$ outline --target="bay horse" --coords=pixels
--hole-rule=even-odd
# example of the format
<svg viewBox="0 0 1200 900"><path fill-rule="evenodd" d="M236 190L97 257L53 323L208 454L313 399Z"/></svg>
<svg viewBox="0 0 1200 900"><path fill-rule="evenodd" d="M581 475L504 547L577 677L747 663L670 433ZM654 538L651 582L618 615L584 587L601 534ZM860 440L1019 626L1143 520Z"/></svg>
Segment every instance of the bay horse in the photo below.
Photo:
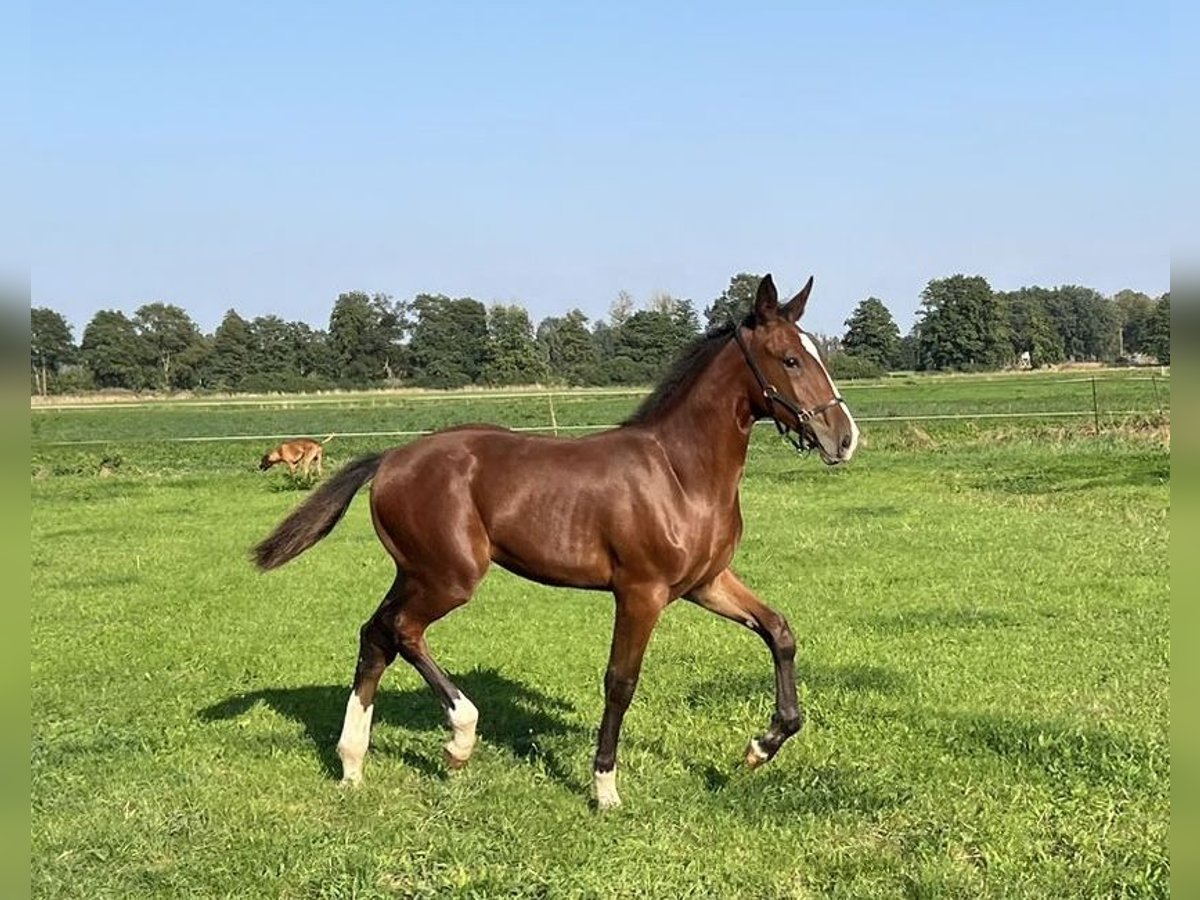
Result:
<svg viewBox="0 0 1200 900"><path fill-rule="evenodd" d="M424 636L427 627L470 599L492 562L538 583L613 592L616 618L604 684L605 702L593 768L595 800L601 810L621 804L614 775L620 726L635 690L648 640L664 608L679 597L749 628L765 641L775 665L775 711L766 730L749 742L744 760L751 768L770 760L803 723L794 676L795 639L784 617L761 601L729 568L743 530L738 495L754 421L768 417L802 449L815 449L830 466L852 459L858 440L857 427L812 342L798 327L813 281L781 306L770 274L760 281L752 312L741 322L711 331L685 349L667 376L622 426L574 440L523 435L492 425L459 426L348 464L280 523L252 552L259 569L272 570L308 549L334 529L360 487L371 479L370 507L376 534L396 563L396 578L378 608L360 629L359 655L338 746L345 784L361 781L377 687L386 668L398 654L418 671L445 709L452 735L443 751L448 768L465 766L476 743L477 709L432 658Z"/></svg>

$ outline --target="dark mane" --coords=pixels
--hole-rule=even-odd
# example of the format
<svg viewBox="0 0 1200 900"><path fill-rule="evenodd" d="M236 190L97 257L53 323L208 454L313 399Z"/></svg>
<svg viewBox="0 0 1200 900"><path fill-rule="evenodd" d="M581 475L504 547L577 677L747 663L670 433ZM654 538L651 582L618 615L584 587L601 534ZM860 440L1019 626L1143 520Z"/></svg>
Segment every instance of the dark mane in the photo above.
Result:
<svg viewBox="0 0 1200 900"><path fill-rule="evenodd" d="M643 400L634 413L625 420L621 425L637 425L652 423L673 406L676 400L687 392L699 375L732 337L734 328L732 321L710 329L684 347L677 356L671 367L648 396Z"/></svg>

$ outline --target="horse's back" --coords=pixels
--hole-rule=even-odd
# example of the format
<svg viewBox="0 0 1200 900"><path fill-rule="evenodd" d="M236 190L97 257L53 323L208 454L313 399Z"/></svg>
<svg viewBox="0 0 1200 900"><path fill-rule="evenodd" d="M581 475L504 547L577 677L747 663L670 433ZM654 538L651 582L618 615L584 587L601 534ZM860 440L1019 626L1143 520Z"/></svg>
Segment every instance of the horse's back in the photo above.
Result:
<svg viewBox="0 0 1200 900"><path fill-rule="evenodd" d="M657 536L670 534L669 511L679 503L679 486L657 443L634 429L621 429L575 440L520 434L493 426L463 427L436 433L387 454L372 488L372 504L377 526L400 562L426 553L435 545L467 539L476 554L485 539L487 555L505 567L540 582L604 588L611 583L614 567L632 544L651 544L634 533ZM655 549L669 553L670 546Z"/></svg>

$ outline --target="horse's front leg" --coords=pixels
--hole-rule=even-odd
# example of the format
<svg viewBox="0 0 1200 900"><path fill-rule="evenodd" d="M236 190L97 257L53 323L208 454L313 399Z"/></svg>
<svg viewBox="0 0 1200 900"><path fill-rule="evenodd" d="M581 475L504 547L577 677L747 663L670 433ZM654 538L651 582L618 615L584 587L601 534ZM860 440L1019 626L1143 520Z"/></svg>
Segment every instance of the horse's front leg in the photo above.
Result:
<svg viewBox="0 0 1200 900"><path fill-rule="evenodd" d="M597 806L602 810L619 806L621 802L616 787L616 755L622 721L636 688L645 651L651 634L668 599L666 586L639 586L615 589L616 611L610 657L604 680L605 694L605 707L598 736L597 749L594 761L594 783Z"/></svg>
<svg viewBox="0 0 1200 900"><path fill-rule="evenodd" d="M772 655L775 675L776 709L766 732L750 741L746 751L745 763L752 768L773 758L785 741L800 730L803 724L803 714L797 695L794 670L795 640L785 618L760 600L737 577L730 569L726 569L709 583L686 595L687 599L710 611L744 625L757 633L766 643Z"/></svg>

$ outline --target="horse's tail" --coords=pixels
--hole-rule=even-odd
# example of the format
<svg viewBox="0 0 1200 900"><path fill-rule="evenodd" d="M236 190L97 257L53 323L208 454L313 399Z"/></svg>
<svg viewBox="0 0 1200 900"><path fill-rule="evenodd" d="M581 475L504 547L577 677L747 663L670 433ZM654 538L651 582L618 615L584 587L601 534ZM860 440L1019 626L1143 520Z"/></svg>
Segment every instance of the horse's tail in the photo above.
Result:
<svg viewBox="0 0 1200 900"><path fill-rule="evenodd" d="M253 549L252 558L258 568L265 571L279 567L308 549L329 534L342 517L357 491L376 474L384 454L377 454L354 460L336 473L279 524L273 532Z"/></svg>
<svg viewBox="0 0 1200 900"><path fill-rule="evenodd" d="M323 445L327 444L336 434L336 432L331 433L325 438L319 442Z"/></svg>

